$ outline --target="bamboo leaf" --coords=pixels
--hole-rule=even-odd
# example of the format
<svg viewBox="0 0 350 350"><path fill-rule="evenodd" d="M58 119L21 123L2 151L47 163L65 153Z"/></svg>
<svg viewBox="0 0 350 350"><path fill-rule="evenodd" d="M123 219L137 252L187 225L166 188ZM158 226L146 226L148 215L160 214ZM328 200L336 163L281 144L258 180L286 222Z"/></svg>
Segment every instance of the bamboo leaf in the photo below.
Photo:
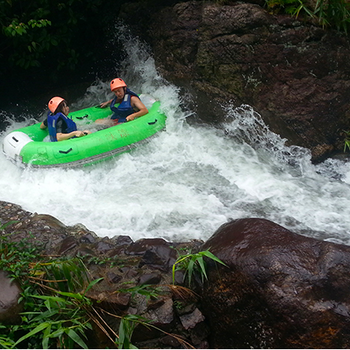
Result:
<svg viewBox="0 0 350 350"><path fill-rule="evenodd" d="M66 332L67 334L72 340L83 348L85 349L89 348L87 346L80 336L72 329L68 329L68 332Z"/></svg>
<svg viewBox="0 0 350 350"><path fill-rule="evenodd" d="M51 330L51 324L44 330L43 335L43 339L42 343L43 349L48 349L49 339L51 338L49 338Z"/></svg>
<svg viewBox="0 0 350 350"><path fill-rule="evenodd" d="M125 322L127 322L123 319L122 318L120 323L119 330L119 340L118 349L122 349L123 348L126 337L125 329Z"/></svg>
<svg viewBox="0 0 350 350"><path fill-rule="evenodd" d="M205 252L205 256L223 265L228 267L228 266L213 254L208 250L206 251Z"/></svg>
<svg viewBox="0 0 350 350"><path fill-rule="evenodd" d="M65 296L75 299L79 300L83 300L84 297L79 293L75 293L65 292L58 291L59 294ZM65 300L64 300L65 302L67 301Z"/></svg>
<svg viewBox="0 0 350 350"><path fill-rule="evenodd" d="M40 299L53 301L58 303L67 301L63 298L54 296L47 296L35 295L31 295L31 297L34 297Z"/></svg>
<svg viewBox="0 0 350 350"><path fill-rule="evenodd" d="M44 312L40 312L36 317L31 320L31 322L39 322L46 319L50 318L55 315L59 313L59 310L57 309L52 309L54 310L49 310ZM32 313L27 313L30 314L34 314Z"/></svg>
<svg viewBox="0 0 350 350"><path fill-rule="evenodd" d="M191 280L194 268L195 260L191 259L189 262L187 270L188 271L188 275L189 285L191 284Z"/></svg>
<svg viewBox="0 0 350 350"><path fill-rule="evenodd" d="M60 328L50 334L50 338L57 338L61 336L65 331L65 329L64 328Z"/></svg>
<svg viewBox="0 0 350 350"><path fill-rule="evenodd" d="M198 265L199 263L201 270L202 280L203 282L203 275L207 280L207 277L205 265L203 257L201 257L197 259Z"/></svg>
<svg viewBox="0 0 350 350"><path fill-rule="evenodd" d="M93 286L105 278L100 278L98 279L97 279L91 282L90 283L87 287L84 293L83 294L85 295L87 291L93 287Z"/></svg>
<svg viewBox="0 0 350 350"><path fill-rule="evenodd" d="M24 340L43 330L49 326L52 325L48 322L44 322L39 325L31 331L25 335L20 338L14 345L15 346L20 343Z"/></svg>

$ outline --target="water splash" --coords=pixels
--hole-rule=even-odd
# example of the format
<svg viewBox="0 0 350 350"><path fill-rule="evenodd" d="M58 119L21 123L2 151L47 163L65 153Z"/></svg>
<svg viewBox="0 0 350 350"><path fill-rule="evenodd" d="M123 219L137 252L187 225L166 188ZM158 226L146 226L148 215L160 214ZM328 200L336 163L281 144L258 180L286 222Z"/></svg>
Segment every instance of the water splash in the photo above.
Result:
<svg viewBox="0 0 350 350"><path fill-rule="evenodd" d="M21 170L0 155L1 178L0 183L0 199L22 205L25 210L53 215L67 225L82 223L100 236L128 235L135 239L146 237L162 237L170 240L207 239L227 220L245 217L256 217L269 219L295 232L331 241L349 244L350 210L350 169L348 163L331 160L317 166L312 165L309 150L299 147L285 145L286 140L271 132L256 111L247 105L237 106L230 104L225 107L226 122L216 127L186 123L191 112L182 107L184 102L179 94L179 88L165 81L158 73L149 50L135 39L119 34L128 56L111 74L110 80L118 76L123 77L131 89L137 92L150 94L161 101L162 109L168 116L166 129L149 143L131 152L97 165L81 169ZM110 99L109 82L97 79L81 98L71 104L71 110L94 105ZM11 115L7 115L10 125L0 135L0 143L8 132L32 122L37 112L23 117L24 122L13 122Z"/></svg>

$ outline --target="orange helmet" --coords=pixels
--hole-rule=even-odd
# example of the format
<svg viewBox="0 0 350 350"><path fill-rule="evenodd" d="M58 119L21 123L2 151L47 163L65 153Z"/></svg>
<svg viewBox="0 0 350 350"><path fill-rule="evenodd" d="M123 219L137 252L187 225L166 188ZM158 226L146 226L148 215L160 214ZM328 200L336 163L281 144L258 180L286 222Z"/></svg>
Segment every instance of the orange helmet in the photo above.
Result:
<svg viewBox="0 0 350 350"><path fill-rule="evenodd" d="M48 106L48 107L52 113L54 113L61 102L65 100L64 99L60 97L54 97L49 101Z"/></svg>
<svg viewBox="0 0 350 350"><path fill-rule="evenodd" d="M127 87L126 83L120 78L115 78L117 79L113 79L110 84L111 91L112 91L118 88L123 87Z"/></svg>

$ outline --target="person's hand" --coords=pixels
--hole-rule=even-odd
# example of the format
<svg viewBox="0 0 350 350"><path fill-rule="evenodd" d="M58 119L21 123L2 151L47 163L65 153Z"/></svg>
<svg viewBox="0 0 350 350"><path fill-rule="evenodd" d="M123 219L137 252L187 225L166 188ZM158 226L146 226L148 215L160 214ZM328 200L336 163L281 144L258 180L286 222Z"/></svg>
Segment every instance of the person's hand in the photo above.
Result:
<svg viewBox="0 0 350 350"><path fill-rule="evenodd" d="M100 104L101 109L102 108L105 108L109 103L109 101L105 102L104 102Z"/></svg>
<svg viewBox="0 0 350 350"><path fill-rule="evenodd" d="M85 135L83 131L78 131L80 130L76 131L75 132L75 136L77 137L81 137Z"/></svg>
<svg viewBox="0 0 350 350"><path fill-rule="evenodd" d="M131 121L135 119L135 116L134 115L130 115L126 117L126 119L127 121Z"/></svg>

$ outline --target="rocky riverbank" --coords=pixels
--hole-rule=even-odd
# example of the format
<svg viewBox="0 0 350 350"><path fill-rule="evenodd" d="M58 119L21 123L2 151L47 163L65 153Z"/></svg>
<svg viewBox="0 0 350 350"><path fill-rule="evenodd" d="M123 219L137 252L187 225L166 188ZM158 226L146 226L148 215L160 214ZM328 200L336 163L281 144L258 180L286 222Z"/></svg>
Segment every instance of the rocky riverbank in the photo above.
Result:
<svg viewBox="0 0 350 350"><path fill-rule="evenodd" d="M118 322L108 314L127 315L139 315L150 320L156 328L136 327L131 343L140 348L347 348L350 344L350 300L347 295L350 285L350 247L321 241L295 234L272 222L261 219L241 219L226 223L219 228L207 242L197 241L173 243L160 239L142 239L135 242L128 236L105 238L98 237L81 224L70 227L66 226L52 216L29 213L17 205L0 201L1 236L7 235L12 242L26 241L39 247L44 255L74 257L85 259L91 279L104 278L87 295L105 312L103 319L118 334ZM177 271L174 284L172 278L172 267L180 253L204 251L208 249L227 265L221 265L210 259L206 259L208 280L194 276L190 289L184 277L184 271ZM5 323L15 322L16 297L19 289L1 274L2 285L9 286L0 292L1 303L0 320ZM93 333L89 336L91 348L114 348L114 343L96 326ZM131 290L146 287L158 292L149 297L139 294L135 297Z"/></svg>
<svg viewBox="0 0 350 350"><path fill-rule="evenodd" d="M178 3L174 5L155 8L145 8L144 2L132 3L123 6L120 17L133 28L134 32L149 42L152 48L158 68L166 78L193 94L196 100L191 107L206 115L209 122L218 122L216 110L228 101L237 105L244 104L251 105L262 117L271 130L287 139L288 143L309 148L314 162L318 162L330 156L343 153L345 132L350 129L350 75L350 41L348 36L335 31L322 28L301 13L298 18L280 14L276 15L268 12L264 0L252 0L252 1L212 2L190 1Z"/></svg>

